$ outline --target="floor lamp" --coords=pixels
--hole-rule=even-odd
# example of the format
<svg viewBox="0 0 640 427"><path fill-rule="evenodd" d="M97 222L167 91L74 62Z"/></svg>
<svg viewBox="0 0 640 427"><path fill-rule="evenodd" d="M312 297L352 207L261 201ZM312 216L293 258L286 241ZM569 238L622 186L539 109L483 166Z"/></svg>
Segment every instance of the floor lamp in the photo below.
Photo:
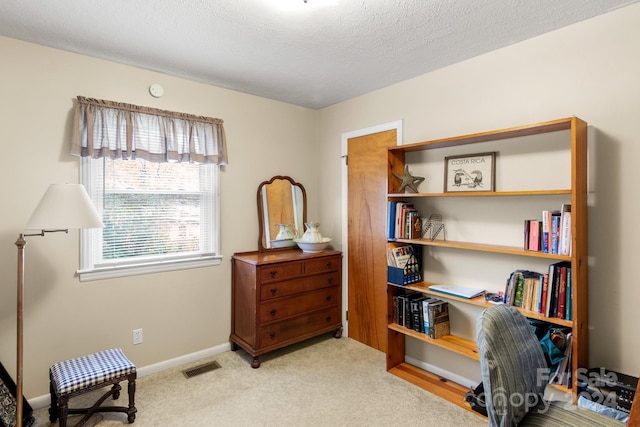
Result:
<svg viewBox="0 0 640 427"><path fill-rule="evenodd" d="M16 426L22 427L23 421L23 305L24 283L24 266L25 262L24 251L26 243L25 237L36 236L43 236L47 233L54 232L63 232L68 233L68 229L101 228L103 224L84 187L80 184L52 184L42 198L25 227L28 230L42 230L38 233L30 234L21 233L15 243L18 249L17 288L17 339Z"/></svg>

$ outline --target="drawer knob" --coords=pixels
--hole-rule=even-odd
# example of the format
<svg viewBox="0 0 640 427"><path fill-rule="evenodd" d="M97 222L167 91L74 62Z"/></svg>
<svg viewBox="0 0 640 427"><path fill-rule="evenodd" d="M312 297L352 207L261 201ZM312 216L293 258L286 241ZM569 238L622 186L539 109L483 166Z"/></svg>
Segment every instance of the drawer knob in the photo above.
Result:
<svg viewBox="0 0 640 427"><path fill-rule="evenodd" d="M330 322L331 320L331 316L327 316L325 320L327 321L325 322Z"/></svg>
<svg viewBox="0 0 640 427"><path fill-rule="evenodd" d="M327 279L328 284L332 284L333 278L332 279L331 277Z"/></svg>
<svg viewBox="0 0 640 427"><path fill-rule="evenodd" d="M275 332L271 332L269 335L272 340L275 339L276 335L276 333Z"/></svg>
<svg viewBox="0 0 640 427"><path fill-rule="evenodd" d="M277 291L277 288L272 288L270 289L271 295L276 295Z"/></svg>
<svg viewBox="0 0 640 427"><path fill-rule="evenodd" d="M326 297L326 301L331 301L332 297L333 296L329 295Z"/></svg>
<svg viewBox="0 0 640 427"><path fill-rule="evenodd" d="M275 316L276 312L277 312L276 309L272 309L270 312L271 315L274 316Z"/></svg>
<svg viewBox="0 0 640 427"><path fill-rule="evenodd" d="M329 270L332 266L332 263L333 262L329 261L326 263L326 266Z"/></svg>
<svg viewBox="0 0 640 427"><path fill-rule="evenodd" d="M277 274L277 270L272 270L274 271L270 271L270 274L271 278L275 278Z"/></svg>

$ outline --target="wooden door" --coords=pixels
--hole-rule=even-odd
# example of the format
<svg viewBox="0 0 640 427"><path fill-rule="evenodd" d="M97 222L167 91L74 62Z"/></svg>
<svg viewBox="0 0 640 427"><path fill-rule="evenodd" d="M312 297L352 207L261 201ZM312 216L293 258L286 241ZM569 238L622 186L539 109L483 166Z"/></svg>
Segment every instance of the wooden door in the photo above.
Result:
<svg viewBox="0 0 640 427"><path fill-rule="evenodd" d="M396 145L397 131L395 129L348 139L347 146L348 162L347 170L348 190L348 257L347 261L348 299L348 331L349 337L381 351L386 351L387 343L387 301L386 294L387 272L386 250L387 172L387 148Z"/></svg>

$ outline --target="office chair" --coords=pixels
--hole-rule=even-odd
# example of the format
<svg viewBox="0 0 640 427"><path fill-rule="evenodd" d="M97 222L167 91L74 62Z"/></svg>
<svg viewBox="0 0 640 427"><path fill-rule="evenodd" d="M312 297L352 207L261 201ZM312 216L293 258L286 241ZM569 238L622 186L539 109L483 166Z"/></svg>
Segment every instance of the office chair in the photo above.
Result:
<svg viewBox="0 0 640 427"><path fill-rule="evenodd" d="M539 341L525 316L512 306L501 304L485 309L478 318L476 331L486 408L490 427L531 426L573 426L577 427L610 426L626 426L623 422L584 408L565 402L544 401L544 391L549 375L549 369ZM640 425L640 405L635 398L627 427L634 427Z"/></svg>

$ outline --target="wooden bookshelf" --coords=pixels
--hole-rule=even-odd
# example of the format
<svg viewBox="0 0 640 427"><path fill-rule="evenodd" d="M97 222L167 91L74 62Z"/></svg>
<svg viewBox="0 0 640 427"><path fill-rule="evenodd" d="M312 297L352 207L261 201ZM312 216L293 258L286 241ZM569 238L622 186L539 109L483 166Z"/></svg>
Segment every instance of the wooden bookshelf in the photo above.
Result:
<svg viewBox="0 0 640 427"><path fill-rule="evenodd" d="M547 261L551 264L560 261L570 261L572 270L572 320L548 317L534 311L519 309L526 317L570 328L572 332L572 362L573 378L577 380L576 369L589 367L588 359L587 230L587 200L586 123L575 116L547 122L392 147L388 149L388 178L387 200L415 202L426 198L432 207L437 206L440 201L452 198L471 201L477 198L490 198L498 210L505 204L516 203L523 198L539 198L555 200L559 197L571 204L572 212L571 234L572 254L568 256L524 250L522 246L518 247L498 245L488 242L481 243L445 240L415 239L391 239L396 242L428 247L430 251L438 251L443 248L519 258L522 265L526 266L527 260ZM513 138L542 135L565 130L570 148L570 159L566 166L570 171L570 188L556 188L540 190L517 190L486 192L437 192L400 194L395 192L393 172L402 176L405 166L406 154L497 141L501 144L511 144ZM407 337L423 342L428 346L436 346L476 361L480 360L474 340L450 335L436 340L393 322L393 297L406 290L437 297L453 304L467 304L485 308L493 305L482 296L470 299L462 298L429 290L432 283L426 281L404 286L387 283L388 307L387 319L388 324L387 371L467 409L469 405L463 401L464 394L470 389L405 362L405 341ZM572 395L574 402L577 401L577 387L574 383L571 389L556 385L552 386ZM429 277L428 266L425 262L424 277ZM479 152L477 148L469 147L469 153Z"/></svg>

